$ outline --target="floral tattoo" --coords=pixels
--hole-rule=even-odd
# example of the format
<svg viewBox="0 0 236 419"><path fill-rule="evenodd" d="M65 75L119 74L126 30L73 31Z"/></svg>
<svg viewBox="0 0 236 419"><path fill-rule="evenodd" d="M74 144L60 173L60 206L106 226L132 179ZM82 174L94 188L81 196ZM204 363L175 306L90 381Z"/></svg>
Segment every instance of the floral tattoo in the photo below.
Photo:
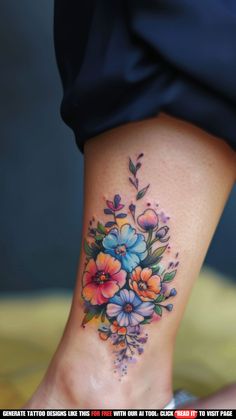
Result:
<svg viewBox="0 0 236 419"><path fill-rule="evenodd" d="M145 326L160 319L164 310L171 312L174 306L168 300L176 296L177 291L169 285L176 275L178 263L178 253L175 253L173 260L170 260L170 240L168 223L169 217L162 211L158 211L159 204L151 205L148 201L141 213L137 214L137 201L142 199L150 188L149 184L139 189L138 172L142 165L141 161L143 157L143 152L137 158L135 163L129 158L129 181L135 193L134 200L126 204L122 203L121 196L117 193L112 200L106 200L106 207L103 214L109 217L105 223L98 221L95 228L95 218L90 221L88 233L89 239L84 241L84 248L86 255L86 263L83 275L82 292L85 313L82 323L83 327L93 319L97 320L99 337L104 341L109 341L114 351L114 372L118 373L120 378L127 374L128 364L136 362L138 356L143 353L143 347L149 337L145 330Z"/></svg>

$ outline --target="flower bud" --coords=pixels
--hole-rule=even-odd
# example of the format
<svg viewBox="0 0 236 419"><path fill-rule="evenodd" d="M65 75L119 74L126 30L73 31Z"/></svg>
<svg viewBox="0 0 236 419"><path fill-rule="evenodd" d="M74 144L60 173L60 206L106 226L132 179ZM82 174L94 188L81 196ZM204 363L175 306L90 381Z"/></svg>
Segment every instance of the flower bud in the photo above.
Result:
<svg viewBox="0 0 236 419"><path fill-rule="evenodd" d="M156 232L155 237L159 240L164 238L169 230L169 227L168 226L164 226L162 227Z"/></svg>
<svg viewBox="0 0 236 419"><path fill-rule="evenodd" d="M171 289L169 296L169 297L173 297L177 295L177 292L175 288Z"/></svg>
<svg viewBox="0 0 236 419"><path fill-rule="evenodd" d="M158 224L159 221L158 216L154 210L152 209L147 209L139 216L137 220L140 227L145 231L153 230L153 229L157 228Z"/></svg>

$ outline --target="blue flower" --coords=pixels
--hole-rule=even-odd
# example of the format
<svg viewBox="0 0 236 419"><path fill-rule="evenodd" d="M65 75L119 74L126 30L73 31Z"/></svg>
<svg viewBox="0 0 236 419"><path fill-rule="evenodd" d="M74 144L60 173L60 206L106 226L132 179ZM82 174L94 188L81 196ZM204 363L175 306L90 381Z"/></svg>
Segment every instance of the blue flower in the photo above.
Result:
<svg viewBox="0 0 236 419"><path fill-rule="evenodd" d="M116 258L121 261L122 268L126 270L127 272L131 272L147 255L146 244L144 236L141 234L137 234L135 229L128 224L126 224L121 227L120 231L116 228L112 229L109 233L103 240L103 244L105 253L108 253Z"/></svg>
<svg viewBox="0 0 236 419"><path fill-rule="evenodd" d="M144 302L131 290L123 289L117 294L109 300L107 307L107 313L108 317L114 318L115 317L119 325L123 327L135 326L142 322L146 317L151 317L153 313L154 308L154 304L150 302Z"/></svg>

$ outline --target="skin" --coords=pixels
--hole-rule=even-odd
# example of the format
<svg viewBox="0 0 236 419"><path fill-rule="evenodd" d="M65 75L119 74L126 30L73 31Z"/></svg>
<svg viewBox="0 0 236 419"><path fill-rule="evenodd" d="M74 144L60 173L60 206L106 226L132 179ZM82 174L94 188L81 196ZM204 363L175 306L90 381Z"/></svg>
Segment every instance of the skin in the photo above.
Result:
<svg viewBox="0 0 236 419"><path fill-rule="evenodd" d="M85 147L85 175L83 237L86 237L89 221L93 216L97 219L104 220L103 210L105 199L113 197L115 193L120 193L126 202L134 190L127 180L128 176L127 162L129 157L144 153L142 173L142 183L151 185L145 198L147 202L158 203L170 217L172 252L179 252L180 265L173 286L179 291L174 301L174 309L171 314L165 312L160 322L146 326L149 337L144 353L135 366L130 367L127 375L120 383L114 374L112 366L113 356L111 346L98 339L97 325L89 324L84 330L80 325L84 314L81 299L81 281L85 260L85 253L81 252L76 286L70 315L62 339L40 386L25 407L31 408L162 408L172 397L172 360L176 335L191 291L202 264L209 245L235 180L235 153L224 141L208 134L195 126L162 114L158 118L132 123L113 129L87 141Z"/></svg>

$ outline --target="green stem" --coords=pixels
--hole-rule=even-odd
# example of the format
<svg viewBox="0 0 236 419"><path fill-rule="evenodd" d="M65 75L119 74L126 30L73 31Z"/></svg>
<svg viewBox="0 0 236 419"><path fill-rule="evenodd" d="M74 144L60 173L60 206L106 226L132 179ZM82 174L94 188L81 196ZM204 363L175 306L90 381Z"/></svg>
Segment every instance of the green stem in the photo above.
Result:
<svg viewBox="0 0 236 419"><path fill-rule="evenodd" d="M147 246L147 247L151 247L150 246L152 242L152 237L153 229L151 229L148 231Z"/></svg>
<svg viewBox="0 0 236 419"><path fill-rule="evenodd" d="M151 246L157 241L159 240L155 238L156 239L154 239L150 242L150 246Z"/></svg>

